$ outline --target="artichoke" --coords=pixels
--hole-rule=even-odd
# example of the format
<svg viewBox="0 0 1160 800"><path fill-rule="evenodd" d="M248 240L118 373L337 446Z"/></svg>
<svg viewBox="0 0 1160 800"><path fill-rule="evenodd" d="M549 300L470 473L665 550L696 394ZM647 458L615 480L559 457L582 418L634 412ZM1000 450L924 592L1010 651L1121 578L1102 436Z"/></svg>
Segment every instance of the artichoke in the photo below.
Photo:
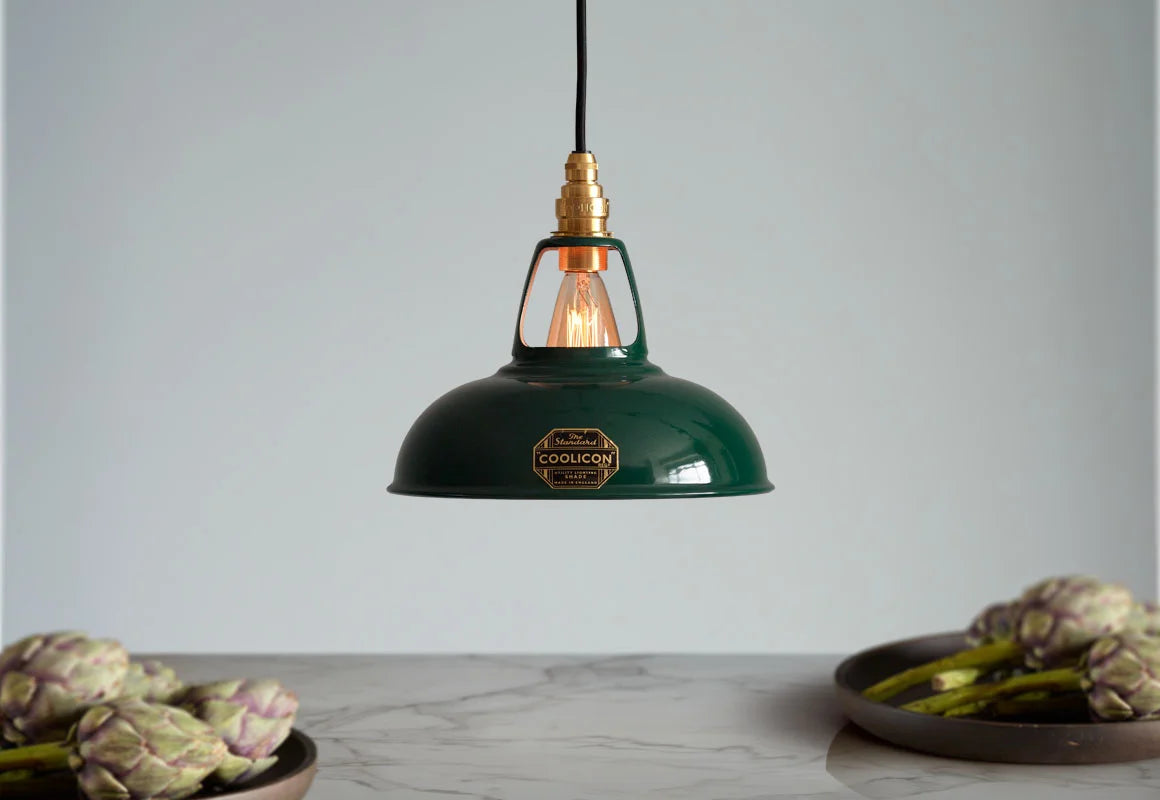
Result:
<svg viewBox="0 0 1160 800"><path fill-rule="evenodd" d="M142 662L130 662L120 697L125 698L140 698L149 702L164 703L173 703L183 691L184 685L173 669L156 660L150 660Z"/></svg>
<svg viewBox="0 0 1160 800"><path fill-rule="evenodd" d="M991 604L981 611L970 623L966 636L967 643L974 647L995 642L1011 640L1014 634L1020 606L1020 600Z"/></svg>
<svg viewBox="0 0 1160 800"><path fill-rule="evenodd" d="M1095 578L1084 576L1071 576L1045 580L1027 589L1020 600L1015 637L1024 650L1027 664L1035 668L1056 664L1089 646L1098 638L1119 632L1125 628L1135 604L1129 591L1122 586L1104 583Z"/></svg>
<svg viewBox="0 0 1160 800"><path fill-rule="evenodd" d="M1056 664L1075 656L1099 637L1126 629L1134 606L1128 589L1085 576L1068 576L1047 579L1028 588L1018 600L984 609L972 622L967 642L980 642L977 646L890 676L862 692L870 700L883 701L906 689L933 679L938 674L963 668L988 669L1005 664L1022 662L1035 669ZM1008 623L1011 633L1007 638Z"/></svg>
<svg viewBox="0 0 1160 800"><path fill-rule="evenodd" d="M92 639L81 633L63 632L29 636L5 648L0 654L0 735L10 743L20 744L50 741L64 738L70 728L87 709L120 693L129 663L128 653L117 641Z"/></svg>
<svg viewBox="0 0 1160 800"><path fill-rule="evenodd" d="M1096 639L1078 665L1018 676L994 683L973 685L941 693L903 705L903 709L931 714L959 715L960 710L976 711L997 700L1012 697L1035 697L1033 701L1023 704L1023 712L1080 689L1086 693L1088 706L1095 717L1106 721L1160 719L1160 639L1131 632Z"/></svg>
<svg viewBox="0 0 1160 800"><path fill-rule="evenodd" d="M35 775L66 767L71 768L84 795L91 800L181 800L197 793L204 781L220 764L227 754L227 748L210 726L181 709L166 705L149 703L138 698L127 698L90 708L74 728L67 742L35 745L0 752L0 769Z"/></svg>
<svg viewBox="0 0 1160 800"><path fill-rule="evenodd" d="M76 748L68 760L86 796L92 800L180 800L196 793L205 778L213 772L227 755L226 746L208 725L182 709L132 698L93 708L83 716L75 731Z"/></svg>
<svg viewBox="0 0 1160 800"><path fill-rule="evenodd" d="M1160 607L1153 603L1138 603L1132 607L1126 627L1127 630L1147 636L1160 636Z"/></svg>
<svg viewBox="0 0 1160 800"><path fill-rule="evenodd" d="M273 754L290 733L298 707L298 697L275 679L221 681L189 688L182 702L196 717L209 723L230 751L214 775L216 781L228 785L242 782L257 776L271 767L278 759Z"/></svg>
<svg viewBox="0 0 1160 800"><path fill-rule="evenodd" d="M1133 632L1101 639L1090 649L1087 655L1082 685L1087 694L1089 706L1097 717L1107 720L1143 720L1160 718L1160 639Z"/></svg>

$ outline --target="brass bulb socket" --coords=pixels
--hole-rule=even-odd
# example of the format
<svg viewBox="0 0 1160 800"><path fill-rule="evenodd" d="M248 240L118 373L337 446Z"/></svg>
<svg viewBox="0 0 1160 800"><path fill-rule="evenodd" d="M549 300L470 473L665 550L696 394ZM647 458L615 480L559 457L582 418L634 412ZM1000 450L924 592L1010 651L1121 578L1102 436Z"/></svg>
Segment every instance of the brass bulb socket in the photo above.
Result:
<svg viewBox="0 0 1160 800"><path fill-rule="evenodd" d="M560 198L556 200L555 206L558 228L552 235L557 237L576 236L591 237L613 235L605 228L609 212L609 200L603 196L603 189L597 181L598 166L593 154L572 152L565 163L566 183L562 186Z"/></svg>

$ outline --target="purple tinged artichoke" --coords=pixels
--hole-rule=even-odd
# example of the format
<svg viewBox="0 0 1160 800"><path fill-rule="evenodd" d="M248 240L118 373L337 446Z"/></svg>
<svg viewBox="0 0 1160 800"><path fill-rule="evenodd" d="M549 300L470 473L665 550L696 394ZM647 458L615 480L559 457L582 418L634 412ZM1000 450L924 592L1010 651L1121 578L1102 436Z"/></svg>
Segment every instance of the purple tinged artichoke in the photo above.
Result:
<svg viewBox="0 0 1160 800"><path fill-rule="evenodd" d="M125 698L140 698L148 702L165 703L174 703L184 690L184 685L173 669L156 660L149 660L142 662L130 662L120 697Z"/></svg>
<svg viewBox="0 0 1160 800"><path fill-rule="evenodd" d="M121 692L129 661L128 653L117 641L92 639L81 633L62 632L30 636L14 643L0 652L0 734L9 742L15 744L35 743L63 739L71 727L86 710L100 702L114 698Z"/></svg>
<svg viewBox="0 0 1160 800"><path fill-rule="evenodd" d="M278 760L273 754L290 733L298 707L298 697L275 679L256 680L229 680L191 687L184 696L183 705L197 717L209 723L230 751L214 775L215 780L227 785L243 782L257 776L271 767Z"/></svg>
<svg viewBox="0 0 1160 800"><path fill-rule="evenodd" d="M208 725L182 709L132 698L95 707L86 712L74 731L75 750L69 757L69 765L76 774L79 786L90 800L181 800L196 793L204 781L221 763L227 754L226 746Z"/></svg>
<svg viewBox="0 0 1160 800"><path fill-rule="evenodd" d="M1095 716L1107 720L1147 720L1160 718L1160 638L1134 633L1126 633L1100 639L1090 649L1086 657L1086 670L1081 684L1087 693L1089 706Z"/></svg>
<svg viewBox="0 0 1160 800"><path fill-rule="evenodd" d="M1160 607L1153 603L1136 603L1130 613L1126 627L1127 631L1147 636L1160 636Z"/></svg>
<svg viewBox="0 0 1160 800"><path fill-rule="evenodd" d="M971 622L966 635L967 643L973 647L1013 639L1020 608L1020 600L1012 601L992 604L983 609Z"/></svg>
<svg viewBox="0 0 1160 800"><path fill-rule="evenodd" d="M1100 637L1117 633L1125 628L1135 604L1128 589L1087 576L1068 576L1047 579L1028 588L1021 597L1015 638L1024 651L1027 665L1036 668L1053 665L1078 654Z"/></svg>

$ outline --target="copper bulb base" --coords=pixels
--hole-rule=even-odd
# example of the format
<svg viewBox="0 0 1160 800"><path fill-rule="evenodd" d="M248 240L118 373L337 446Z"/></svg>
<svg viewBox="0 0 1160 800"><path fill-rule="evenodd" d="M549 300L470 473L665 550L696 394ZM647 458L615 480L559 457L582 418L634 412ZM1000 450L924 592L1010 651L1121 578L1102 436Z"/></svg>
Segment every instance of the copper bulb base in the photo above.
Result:
<svg viewBox="0 0 1160 800"><path fill-rule="evenodd" d="M561 247L558 252L559 264L559 270L566 272L596 272L606 270L608 265L608 249L603 247L578 246L576 247Z"/></svg>

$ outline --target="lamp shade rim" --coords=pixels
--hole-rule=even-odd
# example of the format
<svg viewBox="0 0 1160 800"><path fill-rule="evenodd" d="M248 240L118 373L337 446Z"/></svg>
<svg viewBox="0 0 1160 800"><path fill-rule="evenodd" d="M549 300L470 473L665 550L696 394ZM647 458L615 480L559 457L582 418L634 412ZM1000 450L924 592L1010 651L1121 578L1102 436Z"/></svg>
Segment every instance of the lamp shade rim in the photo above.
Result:
<svg viewBox="0 0 1160 800"><path fill-rule="evenodd" d="M397 481L387 487L387 492L400 496L432 497L452 499L493 500L612 500L655 499L687 499L747 496L771 493L775 487L769 482L746 485L725 486L716 488L706 485L662 485L647 487L633 487L618 491L613 487L595 490L579 490L547 494L541 490L531 491L478 487L428 486L402 485Z"/></svg>

